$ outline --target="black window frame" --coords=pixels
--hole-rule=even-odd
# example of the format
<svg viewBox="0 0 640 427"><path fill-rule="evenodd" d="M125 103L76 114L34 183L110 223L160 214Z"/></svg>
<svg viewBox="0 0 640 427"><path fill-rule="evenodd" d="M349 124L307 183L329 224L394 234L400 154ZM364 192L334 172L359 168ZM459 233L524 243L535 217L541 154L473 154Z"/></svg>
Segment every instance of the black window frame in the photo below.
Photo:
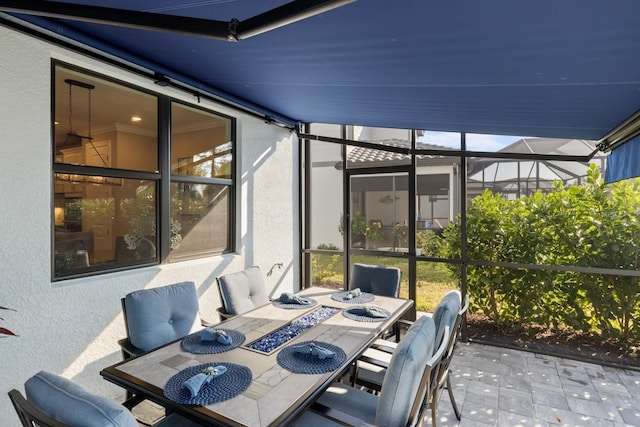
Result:
<svg viewBox="0 0 640 427"><path fill-rule="evenodd" d="M93 276L163 264L174 263L235 252L236 240L236 213L237 163L237 118L196 104L192 104L165 94L147 89L132 83L62 61L53 59L51 63L51 131L50 135L51 165L50 215L51 221L50 245L51 251L51 277L53 282ZM157 256L154 262L145 261L121 263L113 262L75 269L63 275L55 273L55 175L58 173L107 176L106 177L152 181L156 183L156 206ZM55 83L57 68L64 68L113 83L157 98L157 139L158 161L157 170L153 172L60 163L56 163L55 116L55 106L56 102ZM228 186L229 201L227 231L228 239L226 251L205 251L186 255L170 260L170 228L171 184L175 182L186 182L200 184L214 184ZM174 102L229 120L232 146L231 178L227 179L171 175L171 106Z"/></svg>
<svg viewBox="0 0 640 427"><path fill-rule="evenodd" d="M168 150L161 155L166 156L165 165L169 177L166 188L162 187L162 191L167 191L161 195L169 201L171 197L171 184L176 183L202 184L209 185L222 185L228 187L229 201L229 206L227 214L229 219L229 226L227 230L227 250L221 253L230 253L234 251L234 239L236 227L235 220L235 184L237 175L236 168L237 127L235 118L192 104L176 99L170 99L167 106L169 118L171 115L171 109L173 104L201 111L208 114L214 114L224 119L230 120L231 132L230 138L232 143L231 154L232 152L231 173L231 178L215 178L199 176L177 174L171 173L171 127L168 131ZM216 251L203 251L185 256L172 256L169 243L170 235L168 227L162 227L162 231L167 233L163 240L165 244L160 246L161 250L161 259L166 260L170 263L185 261L210 256L221 255ZM170 206L167 206L167 217L163 219L165 224L170 224ZM172 119L168 123L173 124Z"/></svg>

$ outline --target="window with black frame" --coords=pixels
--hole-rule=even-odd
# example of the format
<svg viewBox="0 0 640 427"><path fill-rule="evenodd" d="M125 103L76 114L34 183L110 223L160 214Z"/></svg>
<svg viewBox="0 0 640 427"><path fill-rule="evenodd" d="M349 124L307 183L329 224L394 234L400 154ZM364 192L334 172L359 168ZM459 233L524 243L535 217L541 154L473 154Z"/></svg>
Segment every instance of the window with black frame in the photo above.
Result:
<svg viewBox="0 0 640 427"><path fill-rule="evenodd" d="M200 254L223 253L230 249L230 227L232 190L233 150L233 130L230 119L205 111L173 102L171 110L172 121L171 142L171 170L170 251L169 260L174 261Z"/></svg>
<svg viewBox="0 0 640 427"><path fill-rule="evenodd" d="M177 104L163 114L159 109L164 96L146 91L62 64L54 64L53 130L53 144L52 273L54 280L90 275L102 272L221 253L231 250L231 222L234 123L232 119L199 109ZM171 135L159 134L170 126L162 126L161 120L171 120ZM163 179L171 180L170 187L161 186ZM171 159L171 165L162 165L162 158ZM162 188L167 188L167 194L161 198ZM160 141L170 141L166 146L161 146ZM165 223L160 222L161 218L171 218Z"/></svg>

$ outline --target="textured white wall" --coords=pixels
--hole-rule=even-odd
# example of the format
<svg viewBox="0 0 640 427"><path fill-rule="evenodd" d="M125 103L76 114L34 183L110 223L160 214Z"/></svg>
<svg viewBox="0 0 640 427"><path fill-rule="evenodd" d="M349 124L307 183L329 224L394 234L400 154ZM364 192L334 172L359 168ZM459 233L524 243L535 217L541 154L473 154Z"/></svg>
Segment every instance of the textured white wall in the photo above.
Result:
<svg viewBox="0 0 640 427"><path fill-rule="evenodd" d="M0 305L18 310L0 313L0 325L16 331L21 336L0 339L0 426L20 426L7 394L12 387L23 391L23 382L39 370L47 370L71 378L90 390L114 398L122 396L122 391L101 378L99 370L121 360L118 340L126 335L119 301L127 292L188 280L195 281L198 290L202 317L213 322L218 318L215 311L220 304L215 278L222 273L239 270L250 265L260 265L266 273L275 262L284 262L284 267L265 279L275 293L297 288L299 283L298 258L298 145L296 136L285 130L208 102L202 105L238 118L238 130L240 171L238 214L238 253L228 255L56 283L51 283L51 178L50 101L51 59L55 58L157 91L159 87L151 82L0 26L0 148L0 182L3 188L0 203L0 233L3 243L0 247ZM168 88L163 92L192 103L194 97Z"/></svg>

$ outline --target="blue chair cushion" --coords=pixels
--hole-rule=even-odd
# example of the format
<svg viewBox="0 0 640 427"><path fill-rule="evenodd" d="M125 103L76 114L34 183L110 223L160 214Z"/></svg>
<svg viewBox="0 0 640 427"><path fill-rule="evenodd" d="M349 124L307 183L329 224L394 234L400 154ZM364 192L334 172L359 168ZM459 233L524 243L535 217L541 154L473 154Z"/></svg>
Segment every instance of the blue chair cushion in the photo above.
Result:
<svg viewBox="0 0 640 427"><path fill-rule="evenodd" d="M424 316L415 321L394 351L383 381L376 409L375 424L381 426L405 426L408 421L412 405L419 390L421 379L427 363L433 354L436 330L433 318Z"/></svg>
<svg viewBox="0 0 640 427"><path fill-rule="evenodd" d="M401 270L396 267L379 266L355 263L352 268L352 273L349 285L349 290L359 288L363 291L383 296L397 297L399 293L401 276Z"/></svg>
<svg viewBox="0 0 640 427"><path fill-rule="evenodd" d="M151 350L196 331L201 328L199 313L199 305L194 282L183 282L167 286L136 291L129 294L125 297L125 308L130 341L135 346L145 351Z"/></svg>
<svg viewBox="0 0 640 427"><path fill-rule="evenodd" d="M324 392L318 400L319 403L338 410L365 422L372 425L375 421L376 406L378 402L378 396L363 391L341 383L336 382ZM295 425L305 426L314 425L316 423L308 423L296 422ZM328 425L332 425L329 421Z"/></svg>
<svg viewBox="0 0 640 427"><path fill-rule="evenodd" d="M51 373L41 371L25 382L25 389L27 400L49 416L72 427L138 427L138 423L131 413L123 406L112 400L89 393L78 385L67 379Z"/></svg>
<svg viewBox="0 0 640 427"><path fill-rule="evenodd" d="M452 290L443 297L436 308L433 315L434 322L437 330L434 351L438 348L443 338L444 331L446 326L449 326L451 333L456 332L453 331L461 305L461 297L459 291Z"/></svg>
<svg viewBox="0 0 640 427"><path fill-rule="evenodd" d="M242 271L228 274L217 278L218 284L225 309L227 313L235 315L241 314L260 306L270 303L261 269L255 265Z"/></svg>

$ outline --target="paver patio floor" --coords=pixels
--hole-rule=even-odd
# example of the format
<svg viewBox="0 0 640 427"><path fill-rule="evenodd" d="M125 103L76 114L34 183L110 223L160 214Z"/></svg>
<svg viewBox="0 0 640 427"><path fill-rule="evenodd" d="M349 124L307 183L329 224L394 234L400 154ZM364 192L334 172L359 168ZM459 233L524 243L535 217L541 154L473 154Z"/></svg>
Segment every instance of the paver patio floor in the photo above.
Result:
<svg viewBox="0 0 640 427"><path fill-rule="evenodd" d="M482 427L486 426L525 427L566 426L570 427L603 426L609 427L640 426L640 372L615 368L528 352L472 343L458 343L451 365L454 395L462 414L462 420L458 422L453 412L447 393L443 394L438 411L438 427ZM429 413L425 425L431 425L431 418Z"/></svg>

